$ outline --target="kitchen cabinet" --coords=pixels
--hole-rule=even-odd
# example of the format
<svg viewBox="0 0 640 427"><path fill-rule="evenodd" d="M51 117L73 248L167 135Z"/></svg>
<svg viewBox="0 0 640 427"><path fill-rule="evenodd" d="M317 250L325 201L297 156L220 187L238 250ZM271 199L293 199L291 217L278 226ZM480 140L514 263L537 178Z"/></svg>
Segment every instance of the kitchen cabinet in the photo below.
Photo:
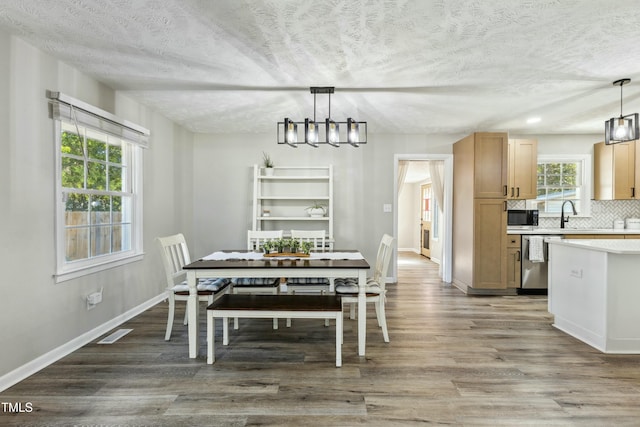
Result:
<svg viewBox="0 0 640 427"><path fill-rule="evenodd" d="M253 230L284 230L287 234L291 229L310 230L324 229L331 245L333 241L333 165L312 167L286 166L274 167L272 174L267 175L264 168L254 164L253 169L253 205L252 224ZM307 208L316 203L324 207L324 215L310 215Z"/></svg>
<svg viewBox="0 0 640 427"><path fill-rule="evenodd" d="M474 159L473 167L474 173L474 196L478 198L502 198L507 195L508 151L508 137L506 133L476 133L471 136L473 141Z"/></svg>
<svg viewBox="0 0 640 427"><path fill-rule="evenodd" d="M636 188L640 188L640 150L639 141L632 141L630 142L607 145L603 142L594 144L594 198L597 200L624 200L637 198L636 193Z"/></svg>
<svg viewBox="0 0 640 427"><path fill-rule="evenodd" d="M508 142L508 192L507 197L510 199L536 199L537 195L537 140L533 139L510 139Z"/></svg>
<svg viewBox="0 0 640 427"><path fill-rule="evenodd" d="M506 212L508 136L506 133L474 133L455 143L453 147L454 161L453 200L453 228L452 232L453 244L452 273L454 285L469 294L507 294L507 253Z"/></svg>
<svg viewBox="0 0 640 427"><path fill-rule="evenodd" d="M521 235L507 235L507 258L506 262L507 268L506 278L507 284L506 283L507 288L521 288L521 263L522 259L521 244Z"/></svg>

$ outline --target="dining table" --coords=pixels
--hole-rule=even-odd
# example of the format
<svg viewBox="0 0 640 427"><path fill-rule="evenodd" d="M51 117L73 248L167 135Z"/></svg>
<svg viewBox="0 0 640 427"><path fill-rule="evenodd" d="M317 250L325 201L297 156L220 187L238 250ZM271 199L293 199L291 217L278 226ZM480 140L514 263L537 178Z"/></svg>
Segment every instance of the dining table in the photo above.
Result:
<svg viewBox="0 0 640 427"><path fill-rule="evenodd" d="M311 252L310 254L277 256L273 254L266 255L260 252L237 250L220 250L182 267L187 273L187 281L189 288L189 297L187 305L188 325L189 357L196 358L199 350L199 310L197 284L199 279L216 277L222 278L357 278L359 288L357 312L358 332L358 355L364 357L366 344L366 290L367 274L370 269L370 265L358 250L334 250L326 252Z"/></svg>

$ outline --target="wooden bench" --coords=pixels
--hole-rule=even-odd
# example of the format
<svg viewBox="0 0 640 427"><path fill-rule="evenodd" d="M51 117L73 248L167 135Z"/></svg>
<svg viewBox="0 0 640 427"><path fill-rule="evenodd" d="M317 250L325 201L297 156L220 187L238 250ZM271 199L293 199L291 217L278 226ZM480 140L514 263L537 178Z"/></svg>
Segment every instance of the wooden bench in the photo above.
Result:
<svg viewBox="0 0 640 427"><path fill-rule="evenodd" d="M215 331L215 318L223 318L223 345L229 345L229 318L300 318L321 319L334 318L336 322L336 366L340 367L342 363L341 352L343 329L343 321L341 301L339 296L332 295L328 296L302 295L263 295L225 294L207 307L207 320L208 352L207 363L212 364L215 359L215 349L214 345Z"/></svg>

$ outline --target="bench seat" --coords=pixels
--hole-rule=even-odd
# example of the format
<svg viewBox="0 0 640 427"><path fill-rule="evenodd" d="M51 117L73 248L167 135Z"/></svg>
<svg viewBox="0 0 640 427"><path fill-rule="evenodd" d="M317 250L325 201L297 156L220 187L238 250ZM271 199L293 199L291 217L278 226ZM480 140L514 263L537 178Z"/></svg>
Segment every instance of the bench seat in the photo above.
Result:
<svg viewBox="0 0 640 427"><path fill-rule="evenodd" d="M208 348L207 363L212 364L215 359L215 349L214 345L215 329L214 318L223 318L223 345L228 345L228 318L300 318L321 319L334 318L336 322L336 366L340 367L342 363L341 352L343 329L343 321L341 301L340 296L330 295L263 295L225 294L207 307L207 320Z"/></svg>

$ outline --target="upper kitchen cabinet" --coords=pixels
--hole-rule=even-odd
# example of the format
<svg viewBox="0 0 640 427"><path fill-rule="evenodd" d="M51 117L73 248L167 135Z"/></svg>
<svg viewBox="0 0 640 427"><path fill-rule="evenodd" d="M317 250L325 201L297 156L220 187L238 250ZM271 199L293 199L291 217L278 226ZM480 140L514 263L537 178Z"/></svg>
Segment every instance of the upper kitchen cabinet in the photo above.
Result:
<svg viewBox="0 0 640 427"><path fill-rule="evenodd" d="M537 140L533 139L510 139L508 142L508 190L507 198L511 199L536 199L537 195Z"/></svg>
<svg viewBox="0 0 640 427"><path fill-rule="evenodd" d="M474 177L473 185L475 198L502 198L507 196L508 138L507 133L475 133L460 141L459 144L467 150L471 150L473 154L473 171L469 171Z"/></svg>
<svg viewBox="0 0 640 427"><path fill-rule="evenodd" d="M636 188L640 187L640 152L639 141L633 141L629 142L607 145L603 142L594 144L594 198L597 200L622 200L638 198L640 196L636 196Z"/></svg>

